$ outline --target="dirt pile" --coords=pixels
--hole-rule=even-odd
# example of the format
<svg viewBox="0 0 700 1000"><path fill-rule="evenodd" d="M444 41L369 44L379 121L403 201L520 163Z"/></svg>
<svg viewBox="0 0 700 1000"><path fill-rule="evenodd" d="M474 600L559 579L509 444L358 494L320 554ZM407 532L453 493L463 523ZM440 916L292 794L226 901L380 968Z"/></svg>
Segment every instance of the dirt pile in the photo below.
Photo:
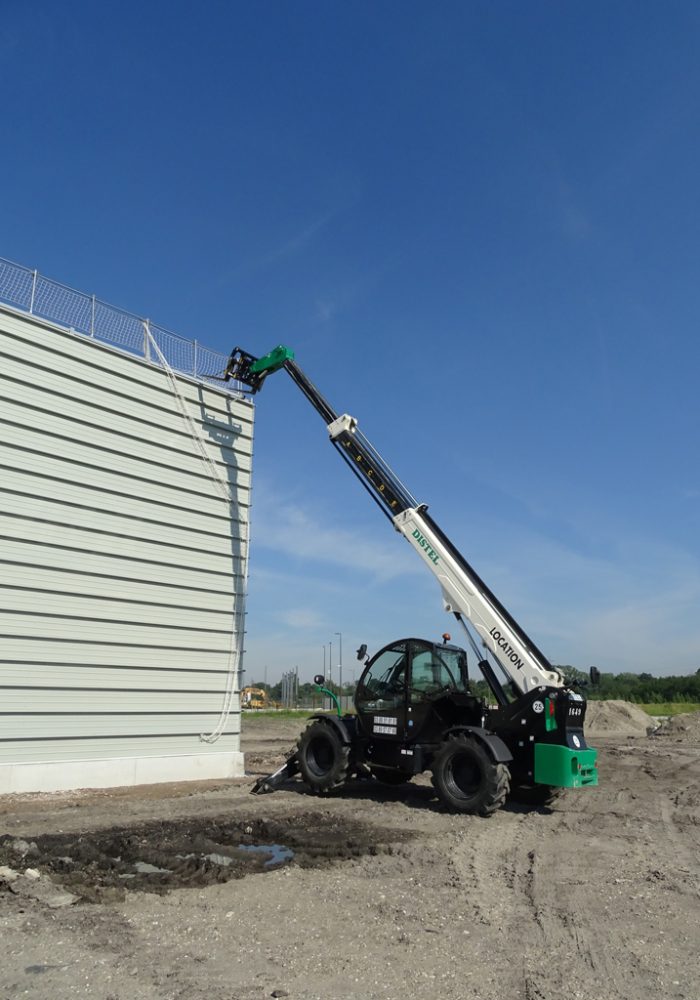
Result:
<svg viewBox="0 0 700 1000"><path fill-rule="evenodd" d="M658 735L672 737L677 742L692 744L700 744L700 712L695 712L676 715L669 719L659 731Z"/></svg>
<svg viewBox="0 0 700 1000"><path fill-rule="evenodd" d="M600 736L645 736L656 729L657 723L645 712L634 704L621 700L609 700L607 701L589 701L587 707L585 729L587 735L591 737Z"/></svg>

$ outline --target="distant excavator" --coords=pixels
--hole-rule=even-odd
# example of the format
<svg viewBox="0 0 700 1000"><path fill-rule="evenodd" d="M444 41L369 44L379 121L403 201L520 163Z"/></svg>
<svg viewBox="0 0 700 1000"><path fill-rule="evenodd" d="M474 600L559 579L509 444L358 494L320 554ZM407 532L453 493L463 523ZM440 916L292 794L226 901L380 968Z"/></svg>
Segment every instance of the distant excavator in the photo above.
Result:
<svg viewBox="0 0 700 1000"><path fill-rule="evenodd" d="M252 686L248 686L241 690L240 700L242 709L254 710L273 709L280 708L279 703L271 699L267 691L262 688Z"/></svg>

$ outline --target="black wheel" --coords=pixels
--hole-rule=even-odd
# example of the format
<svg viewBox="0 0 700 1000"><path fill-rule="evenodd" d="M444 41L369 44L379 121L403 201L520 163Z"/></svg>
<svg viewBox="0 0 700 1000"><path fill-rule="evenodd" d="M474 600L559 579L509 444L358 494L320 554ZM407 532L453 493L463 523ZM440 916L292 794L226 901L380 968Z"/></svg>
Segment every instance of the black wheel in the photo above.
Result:
<svg viewBox="0 0 700 1000"><path fill-rule="evenodd" d="M510 773L506 765L493 762L485 748L475 739L465 734L460 734L452 737L443 745L434 758L432 782L441 800L453 811L489 816L504 804L509 791Z"/></svg>
<svg viewBox="0 0 700 1000"><path fill-rule="evenodd" d="M398 771L381 768L371 768L371 772L374 778L384 785L391 786L397 786L405 783L411 780L411 775Z"/></svg>
<svg viewBox="0 0 700 1000"><path fill-rule="evenodd" d="M316 793L328 792L344 783L348 776L350 748L344 744L333 724L318 720L307 727L298 740L298 758L300 771L305 782Z"/></svg>
<svg viewBox="0 0 700 1000"><path fill-rule="evenodd" d="M511 788L510 797L513 801L526 805L539 806L547 806L551 805L558 795L560 789L554 786L538 784L536 785L518 785Z"/></svg>

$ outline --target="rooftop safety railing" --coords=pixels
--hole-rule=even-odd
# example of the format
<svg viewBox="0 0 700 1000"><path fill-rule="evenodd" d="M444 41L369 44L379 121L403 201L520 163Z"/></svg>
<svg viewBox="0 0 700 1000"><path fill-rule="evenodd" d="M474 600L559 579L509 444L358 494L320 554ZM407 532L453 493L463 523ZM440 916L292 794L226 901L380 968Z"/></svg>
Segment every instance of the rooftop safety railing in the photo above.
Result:
<svg viewBox="0 0 700 1000"><path fill-rule="evenodd" d="M0 302L56 324L68 330L112 345L162 368L159 358L151 351L145 323L170 367L178 372L210 384L223 391L238 392L245 388L239 383L220 381L229 357L202 346L197 340L184 338L146 319L106 303L92 295L81 292L46 277L33 270L0 257Z"/></svg>

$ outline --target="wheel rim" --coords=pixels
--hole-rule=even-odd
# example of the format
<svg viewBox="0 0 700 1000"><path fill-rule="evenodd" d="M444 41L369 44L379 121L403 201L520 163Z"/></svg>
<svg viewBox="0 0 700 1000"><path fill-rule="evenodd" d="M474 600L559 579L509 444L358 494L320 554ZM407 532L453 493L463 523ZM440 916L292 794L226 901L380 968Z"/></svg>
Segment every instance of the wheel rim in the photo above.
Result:
<svg viewBox="0 0 700 1000"><path fill-rule="evenodd" d="M446 776L448 785L453 795L462 799L470 799L480 790L483 776L482 769L469 753L456 753L449 763Z"/></svg>
<svg viewBox="0 0 700 1000"><path fill-rule="evenodd" d="M330 741L327 737L319 735L310 740L308 745L306 759L309 770L316 776L321 777L327 774L332 768L335 758L334 749Z"/></svg>

